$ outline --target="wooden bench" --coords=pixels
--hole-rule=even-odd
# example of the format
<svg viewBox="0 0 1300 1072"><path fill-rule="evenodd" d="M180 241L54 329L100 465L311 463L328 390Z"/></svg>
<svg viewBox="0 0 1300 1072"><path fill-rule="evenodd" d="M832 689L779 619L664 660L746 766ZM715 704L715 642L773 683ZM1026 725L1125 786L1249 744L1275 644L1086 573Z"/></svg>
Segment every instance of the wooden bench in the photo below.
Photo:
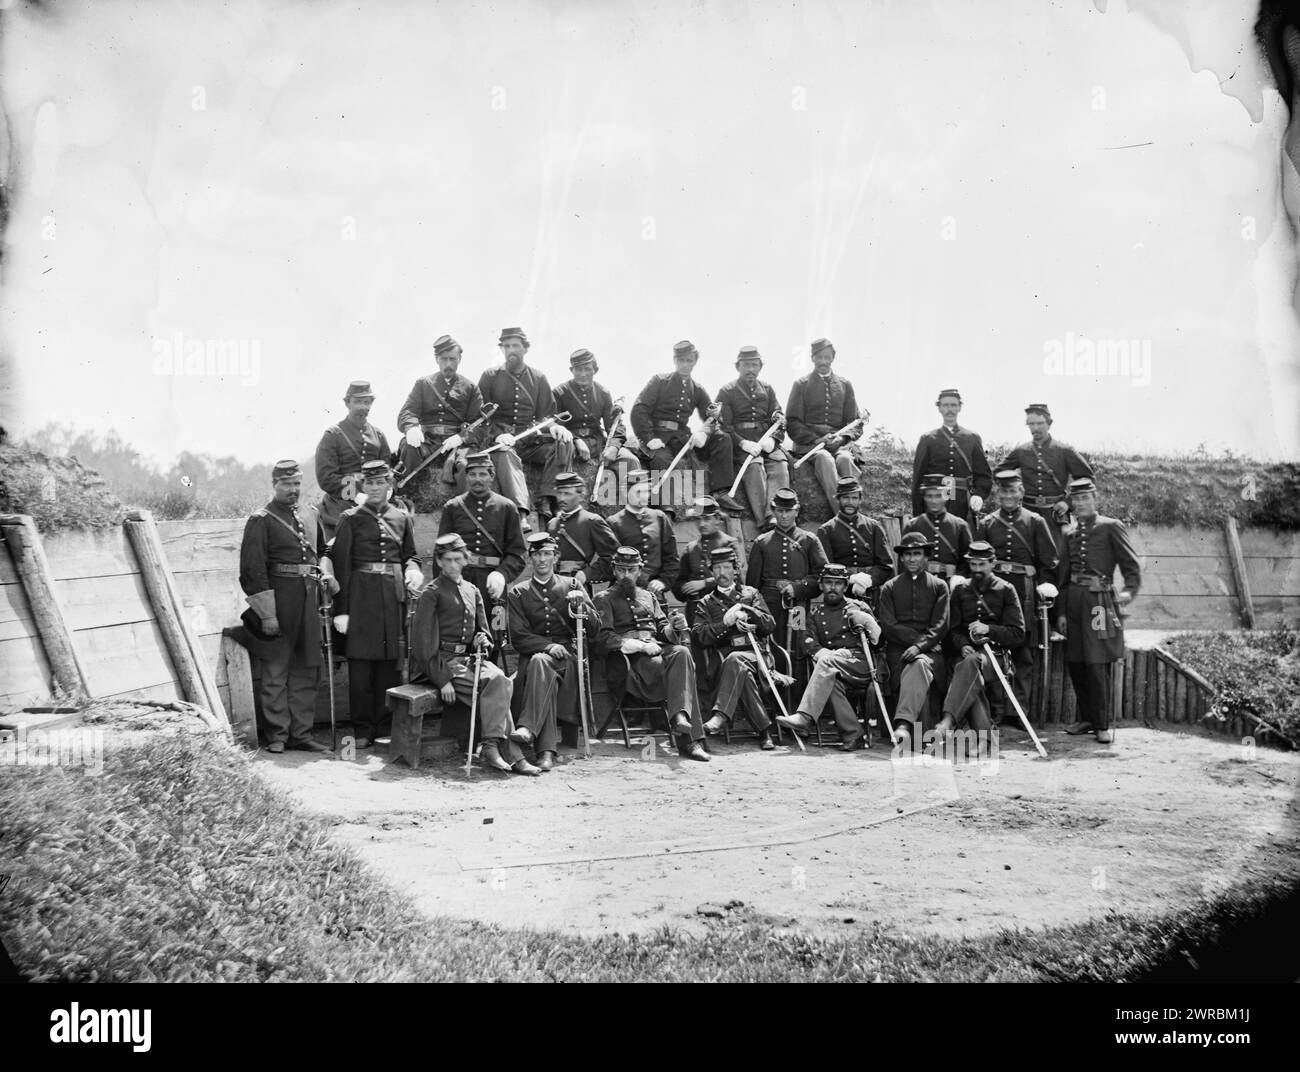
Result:
<svg viewBox="0 0 1300 1072"><path fill-rule="evenodd" d="M428 683L402 685L388 690L387 695L388 707L392 717L392 724L389 753L391 759L404 758L412 770L420 767L426 717L437 716L438 729L445 728L441 725L448 717L463 712L464 722L468 725L468 708L461 704L444 705L438 689Z"/></svg>

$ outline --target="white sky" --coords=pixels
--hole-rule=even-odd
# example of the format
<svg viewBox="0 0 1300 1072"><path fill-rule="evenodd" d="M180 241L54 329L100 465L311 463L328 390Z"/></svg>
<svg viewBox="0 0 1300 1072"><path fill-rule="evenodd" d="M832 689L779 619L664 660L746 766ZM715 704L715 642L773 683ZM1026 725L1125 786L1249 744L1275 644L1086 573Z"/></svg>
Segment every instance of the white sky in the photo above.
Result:
<svg viewBox="0 0 1300 1072"><path fill-rule="evenodd" d="M737 348L759 345L782 402L815 337L830 336L874 421L910 440L934 423L936 390L958 385L967 399L964 420L994 442L1020 438L1025 402L1049 401L1059 435L1083 448L1190 449L1201 443L1274 458L1300 455L1297 331L1289 308L1295 246L1280 206L1278 144L1286 116L1251 42L1252 2L1092 4L1079 0L900 0L894 3L371 3L142 3L98 0L41 14L6 5L1 79L17 171L2 290L7 426L19 433L55 419L122 435L160 461L187 449L262 461L309 455L351 378L371 378L378 395L373 416L395 440L395 414L415 377L433 369L431 340L448 331L464 344L468 376L500 358L494 342L503 324L522 324L534 342L530 357L556 384L567 377L567 353L584 345L599 355L602 382L630 400L652 372L669 368L672 343L691 337L704 354L697 376L712 393L730 377ZM1075 338L1149 342L1151 379L1044 375L1045 346ZM242 339L258 343L257 378L157 375L154 339Z"/></svg>

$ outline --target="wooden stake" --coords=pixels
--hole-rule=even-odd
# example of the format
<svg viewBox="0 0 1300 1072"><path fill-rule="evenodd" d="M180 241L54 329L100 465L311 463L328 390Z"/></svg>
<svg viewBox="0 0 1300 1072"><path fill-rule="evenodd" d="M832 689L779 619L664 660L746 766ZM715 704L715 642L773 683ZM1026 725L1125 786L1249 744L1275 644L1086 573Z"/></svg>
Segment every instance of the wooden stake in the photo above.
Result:
<svg viewBox="0 0 1300 1072"><path fill-rule="evenodd" d="M1234 579L1242 621L1246 629L1255 629L1255 617L1251 592L1235 516L1227 515L1224 519L1224 527L1229 559Z"/></svg>

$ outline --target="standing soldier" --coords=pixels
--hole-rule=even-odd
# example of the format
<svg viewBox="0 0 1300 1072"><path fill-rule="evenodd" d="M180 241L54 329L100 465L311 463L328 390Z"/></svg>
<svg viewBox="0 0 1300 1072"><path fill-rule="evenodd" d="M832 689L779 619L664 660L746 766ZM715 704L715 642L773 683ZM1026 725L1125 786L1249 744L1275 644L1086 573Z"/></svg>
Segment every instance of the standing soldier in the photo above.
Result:
<svg viewBox="0 0 1300 1072"><path fill-rule="evenodd" d="M441 483L459 492L465 491L464 460L474 444L465 440L466 427L480 416L482 401L478 386L458 372L462 351L461 347L450 335L443 335L434 342L434 351L439 371L416 380L398 416L398 425L404 437L399 461L402 474L410 473L425 457L446 447L446 454L441 469Z"/></svg>
<svg viewBox="0 0 1300 1072"><path fill-rule="evenodd" d="M949 585L926 569L926 560L935 548L921 533L905 534L894 550L900 556L903 572L886 583L881 590L878 603L879 622L886 640L886 654L891 682L898 682L898 698L895 722L910 722L910 747L917 748L928 714L929 689L934 679L943 675L944 662L941 645L948 628Z"/></svg>
<svg viewBox="0 0 1300 1072"><path fill-rule="evenodd" d="M1069 519L1068 485L1074 479L1095 477L1091 465L1070 446L1053 438L1050 432L1052 418L1046 403L1035 403L1025 407L1026 423L1032 439L1015 447L998 466L998 470L1017 469L1021 474L1024 490L1023 505L1047 520L1057 549L1058 558L1063 564L1067 557L1063 529Z"/></svg>
<svg viewBox="0 0 1300 1072"><path fill-rule="evenodd" d="M992 728L984 685L997 679L990 660L1001 656L989 648L994 644L1012 652L1023 648L1026 636L1025 622L1016 588L992 574L995 557L993 546L983 540L972 543L966 553L970 579L952 590L950 601L950 641L956 660L943 704L942 717L934 732L937 745L966 719L979 734L988 734Z"/></svg>
<svg viewBox="0 0 1300 1072"><path fill-rule="evenodd" d="M650 495L650 473L644 470L632 470L627 475L626 506L609 517L608 522L619 546L638 550L642 566L637 583L647 588L656 599L662 599L668 585L677 574L679 555L672 523L664 512L648 506Z"/></svg>
<svg viewBox="0 0 1300 1072"><path fill-rule="evenodd" d="M712 567L711 551L720 548L731 548L738 562L742 550L735 538L722 531L723 516L716 500L710 497L700 497L693 501L692 510L697 516L700 537L690 543L680 557L676 578L672 588L674 595L685 604L687 620L692 627L700 600L713 591L717 583Z"/></svg>
<svg viewBox="0 0 1300 1072"><path fill-rule="evenodd" d="M604 518L583 508L583 497L586 489L584 481L575 473L562 473L556 477L556 493L559 512L549 521L548 530L557 544L558 564L554 570L561 576L574 579L584 586L606 580L610 577L612 556L620 543Z"/></svg>
<svg viewBox="0 0 1300 1072"><path fill-rule="evenodd" d="M927 474L943 474L946 506L954 514L972 526L992 488L992 475L979 434L958 425L957 419L962 407L961 396L956 388L940 390L936 403L943 422L940 427L921 436L915 452L912 491L914 515L927 511L922 495L922 477Z"/></svg>
<svg viewBox="0 0 1300 1072"><path fill-rule="evenodd" d="M349 708L357 749L366 749L380 732L387 691L400 683L400 660L407 606L407 592L417 592L424 580L415 549L412 517L388 501L392 490L391 471L386 461L366 461L361 477L366 502L344 513L329 553L340 589L334 603L334 626L346 637L349 679Z"/></svg>
<svg viewBox="0 0 1300 1072"><path fill-rule="evenodd" d="M530 344L521 328L507 327L500 333L499 346L505 359L503 364L486 370L478 381L483 404L494 403L499 407L489 424L488 436L505 449L496 452L499 489L525 514L531 509L523 468L523 461L543 467L539 488L538 529L544 529L546 520L554 511L554 481L557 474L573 470L573 435L561 425L556 424L516 444L516 436L537 423L554 416L557 411L552 391L545 375L526 365L525 357Z"/></svg>
<svg viewBox="0 0 1300 1072"><path fill-rule="evenodd" d="M841 739L841 748L846 752L868 747L870 743L847 696L842 677L847 674L859 679L870 680L871 669L861 645L859 630L865 631L868 643L874 645L880 638L881 628L864 603L846 598L850 572L842 565L830 562L821 571L820 579L823 601L811 609L808 633L804 637L805 648L814 664L809 681L793 715L777 717L782 725L801 735L811 734L829 702Z"/></svg>
<svg viewBox="0 0 1300 1072"><path fill-rule="evenodd" d="M738 470L750 455L755 458L744 472L743 483L753 518L761 530L772 522L768 506L771 491L791 485L787 456L782 447L785 435L783 425L769 437L768 432L774 422L784 419L773 387L757 379L764 362L756 347L746 346L739 351L736 366L739 377L719 390L716 401L720 406L719 422L723 430L731 436L733 443L733 464Z"/></svg>
<svg viewBox="0 0 1300 1072"><path fill-rule="evenodd" d="M1072 480L1067 491L1077 521L1068 533L1069 579L1064 591L1064 608L1057 625L1066 635L1066 662L1077 699L1079 719L1067 728L1068 733L1077 734L1094 731L1099 742L1112 743L1108 665L1118 672L1125 650L1121 609L1129 604L1140 589L1141 571L1139 559L1123 522L1098 514L1096 486L1090 478ZM1123 579L1123 588L1117 595L1112 581L1117 567Z"/></svg>
<svg viewBox="0 0 1300 1072"><path fill-rule="evenodd" d="M570 414L569 419L560 423L572 434L575 460L579 462L602 461L609 467L622 460L635 468L637 457L626 445L627 434L626 421L618 420L615 406L609 392L593 379L599 367L592 352L587 349L579 349L571 354L569 359L572 378L556 387L553 392L556 409ZM600 489L592 487L591 492L592 499L601 503Z"/></svg>
<svg viewBox="0 0 1300 1072"><path fill-rule="evenodd" d="M921 480L921 490L924 512L909 520L903 529L903 533L918 532L937 547L937 552L927 563L927 570L947 580L965 572L967 563L966 554L972 539L971 530L963 517L947 511L946 504L949 499L943 474L925 474Z"/></svg>
<svg viewBox="0 0 1300 1072"><path fill-rule="evenodd" d="M443 505L439 525L439 536L456 532L465 542L466 563L462 566L465 579L478 588L488 606L503 601L507 584L515 580L523 571L526 548L518 510L510 500L490 490L494 471L492 455L483 452L469 455L466 466L467 492L449 500Z"/></svg>
<svg viewBox="0 0 1300 1072"><path fill-rule="evenodd" d="M993 546L997 559L993 569L997 575L1011 584L1017 591L1026 628L1024 642L1009 649L1015 669L1012 685L1016 697L1027 714L1032 679L1035 646L1050 640L1038 636L1037 598L1054 598L1058 592L1053 582L1058 574L1057 552L1049 523L1040 515L1022 507L1023 486L1020 471L1016 469L998 470L995 479L999 509L981 518L976 537ZM1001 715L1001 703L994 704L995 715Z"/></svg>
<svg viewBox="0 0 1300 1072"><path fill-rule="evenodd" d="M830 340L822 338L811 343L812 372L794 381L786 410L788 432L794 443L794 457L799 458L822 446L810 462L830 505L836 502L838 478L852 477L856 482L860 474L848 445L859 437L854 434L834 434L861 417L852 384L830 370L836 355Z"/></svg>
<svg viewBox="0 0 1300 1072"><path fill-rule="evenodd" d="M273 499L249 517L242 538L240 557L240 583L265 638L282 641L262 661L261 693L263 714L267 725L268 753L282 753L286 748L327 753L330 749L312 739L316 699L322 661L318 584L326 584L332 596L339 586L327 569L320 577L326 540L315 509L298 506L303 476L299 464L291 459L277 462L272 471Z"/></svg>
<svg viewBox="0 0 1300 1072"><path fill-rule="evenodd" d="M539 768L544 772L553 769L559 745L558 715L564 712L566 722L576 721L580 708L581 669L576 660L576 632L573 618L569 614L567 600L573 584L554 572L559 550L554 535L536 532L528 537L531 577L512 586L507 599L512 643L520 658L515 681L522 684L521 714L514 741L535 747ZM590 620L596 621L593 607Z"/></svg>
<svg viewBox="0 0 1300 1072"><path fill-rule="evenodd" d="M613 562L614 581L609 588L595 596L594 602L599 618L598 650L606 652L606 678L611 695L620 696L627 691L649 702L663 702L680 755L707 763L711 758L701 744L705 736L696 686L696 669L690 649L684 644L687 638L684 617L675 624L669 621L656 599L636 582L644 566L637 549L623 546L616 551ZM627 664L618 654L627 655Z"/></svg>
<svg viewBox="0 0 1300 1072"><path fill-rule="evenodd" d="M710 493L723 509L740 513L742 509L728 493L735 474L730 437L717 429L710 416L710 403L707 393L691 376L700 356L693 343L683 340L673 347L674 372L657 374L643 388L631 411L631 426L641 446L641 454L647 467L659 481L689 439L696 455L707 464ZM697 433L690 433L688 422L692 411L706 424Z"/></svg>
<svg viewBox="0 0 1300 1072"><path fill-rule="evenodd" d="M700 600L692 634L710 666L701 672L718 682L710 719L703 725L707 734L724 733L740 711L759 735L761 750L774 750L763 694L767 689L766 681L760 682L751 636L758 640L758 647L770 674L776 673L768 639L775 628L775 620L767 610L757 590L737 583L737 563L733 546L722 546L709 553L715 588Z"/></svg>
<svg viewBox="0 0 1300 1072"><path fill-rule="evenodd" d="M356 506L362 468L365 462L375 460L391 461L391 452L384 433L367 420L375 397L368 381L357 380L350 383L343 399L349 413L344 419L326 430L317 447L315 457L315 476L323 494L318 508L320 521L328 539L332 539L343 511Z"/></svg>
<svg viewBox="0 0 1300 1072"><path fill-rule="evenodd" d="M476 683L474 651L484 651L491 644L484 603L477 587L461 578L466 561L466 546L460 535L452 533L437 538L434 553L440 573L424 588L417 602L411 630L412 682L428 682L438 689L444 706L459 702L471 706L474 690L478 691L477 713L482 729L482 762L489 769L526 775L541 775L541 770L527 761L513 739L516 729L510 711L512 682L498 666L482 659Z"/></svg>
<svg viewBox="0 0 1300 1072"><path fill-rule="evenodd" d="M865 600L873 607L879 589L895 572L883 526L875 519L861 513L862 490L857 478L840 478L835 485L839 509L836 515L818 527L816 533L829 561L845 566L848 572L848 590L851 595Z"/></svg>

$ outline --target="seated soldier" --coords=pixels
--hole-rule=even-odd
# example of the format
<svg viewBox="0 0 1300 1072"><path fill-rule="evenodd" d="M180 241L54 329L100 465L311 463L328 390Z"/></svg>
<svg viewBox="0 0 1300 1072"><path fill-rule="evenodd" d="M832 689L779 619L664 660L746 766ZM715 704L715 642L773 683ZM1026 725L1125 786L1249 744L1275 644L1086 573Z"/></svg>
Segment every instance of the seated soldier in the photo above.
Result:
<svg viewBox="0 0 1300 1072"><path fill-rule="evenodd" d="M728 547L739 557L740 549L734 537L722 531L723 515L715 499L708 497L701 497L694 500L690 514L696 516L700 537L690 543L680 557L676 579L672 587L673 594L685 604L688 624L693 625L699 601L716 587L711 565L711 553L715 548Z"/></svg>
<svg viewBox="0 0 1300 1072"><path fill-rule="evenodd" d="M703 726L707 734L721 734L731 725L738 709L760 735L760 747L764 750L775 749L762 695L769 687L757 666L752 638L758 639L758 647L770 674L775 671L768 640L776 624L756 589L737 583L737 566L734 547L725 546L712 550L710 558L715 584L714 590L700 600L692 630L696 642L706 654L708 677L717 679L717 692L711 716Z"/></svg>
<svg viewBox="0 0 1300 1072"><path fill-rule="evenodd" d="M462 353L461 345L448 334L435 339L434 352L438 371L416 380L398 416L398 426L404 438L400 446L400 471L402 475L411 474L428 455L442 452L445 459L440 466L442 484L463 493L465 489L464 464L472 445L467 436L478 440L469 429L481 416L482 400L478 386L458 372Z"/></svg>
<svg viewBox="0 0 1300 1072"><path fill-rule="evenodd" d="M627 433L626 420L606 389L593 379L599 368L595 356L590 350L584 348L573 352L569 359L572 378L554 388L553 395L556 408L570 416L558 422L572 434L575 460L584 463L595 459L610 467L617 461L624 462L623 468L635 468L638 460L635 454L626 447ZM592 498L602 502L598 488L592 488Z"/></svg>
<svg viewBox="0 0 1300 1072"><path fill-rule="evenodd" d="M559 711L578 714L580 678L576 658L574 623L568 611L568 600L573 584L555 573L557 546L554 535L534 532L527 539L533 576L512 586L507 597L510 635L520 660L515 682L522 682L522 708L517 731L510 736L516 743L535 746L542 772L554 767L559 740L557 721Z"/></svg>
<svg viewBox="0 0 1300 1072"><path fill-rule="evenodd" d="M607 580L610 575L610 560L619 543L608 523L602 516L584 509L585 483L576 473L561 473L556 478L557 514L549 521L548 532L554 537L558 559L555 571L561 576L575 579L584 586Z"/></svg>
<svg viewBox="0 0 1300 1072"><path fill-rule="evenodd" d="M412 682L427 681L439 689L442 702L448 706L458 701L470 706L476 684L472 651L485 651L490 643L486 610L478 588L461 577L468 557L464 539L455 533L440 536L435 542L435 560L440 571L419 596L411 629ZM492 770L539 776L542 770L526 761L512 737L516 730L510 711L512 683L500 668L484 659L479 670L477 713L482 726L482 762Z"/></svg>
<svg viewBox="0 0 1300 1072"><path fill-rule="evenodd" d="M690 649L683 643L687 636L684 616L677 612L676 622L670 623L656 599L636 582L643 568L640 552L630 547L619 547L613 559L614 581L610 587L593 599L600 620L596 649L606 652L606 677L611 694L618 697L627 691L646 702L663 702L680 755L706 763L711 758L701 744L705 736L696 686L696 669ZM627 665L618 655L627 655Z"/></svg>
<svg viewBox="0 0 1300 1072"><path fill-rule="evenodd" d="M848 699L843 679L844 675L870 681L871 671L861 644L860 631L864 631L869 643L876 644L881 634L880 626L862 601L845 598L851 577L846 566L831 562L820 570L820 585L823 597L821 604L812 604L804 641L806 649L814 664L808 683L793 716L778 716L778 722L797 733L806 735L814 730L828 703L841 736L841 748L846 752L868 747L870 743Z"/></svg>
<svg viewBox="0 0 1300 1072"><path fill-rule="evenodd" d="M1015 587L994 575L995 549L985 541L973 542L966 554L971 578L951 589L949 638L958 658L943 702L943 715L935 730L935 746L940 747L945 738L965 721L983 738L990 734L993 726L984 685L997 679L990 661L1003 655L992 648L1015 649L1024 642L1025 622Z"/></svg>

